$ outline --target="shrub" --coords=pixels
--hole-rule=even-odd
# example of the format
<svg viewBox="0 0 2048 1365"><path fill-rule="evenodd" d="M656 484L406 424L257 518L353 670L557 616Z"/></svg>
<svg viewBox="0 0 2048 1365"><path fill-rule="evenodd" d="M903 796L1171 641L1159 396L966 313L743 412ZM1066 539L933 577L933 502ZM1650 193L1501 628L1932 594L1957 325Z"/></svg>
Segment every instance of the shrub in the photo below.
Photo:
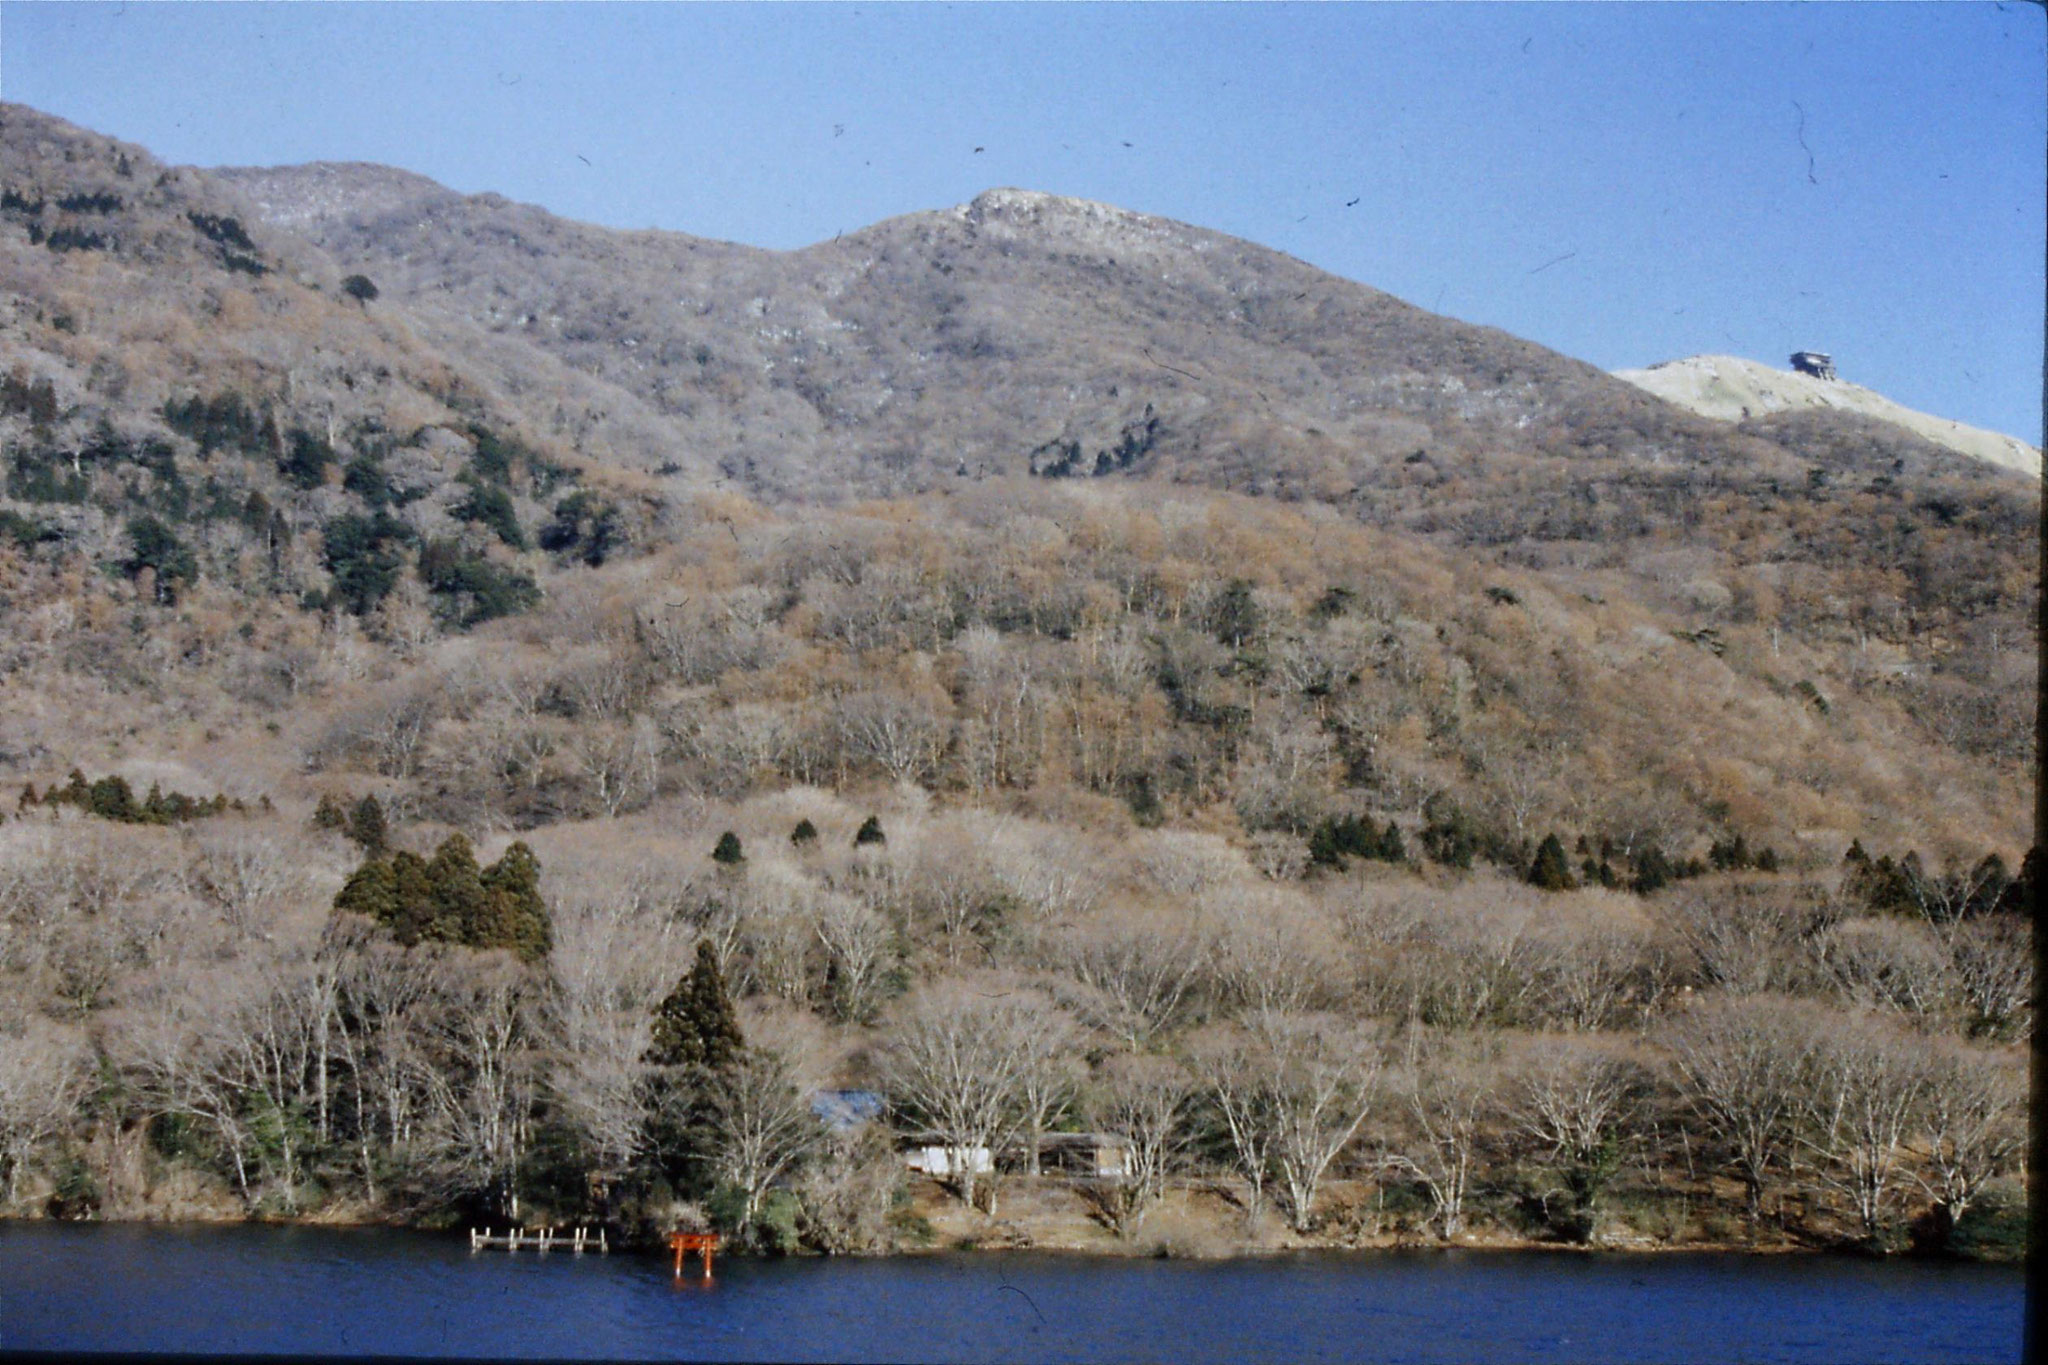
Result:
<svg viewBox="0 0 2048 1365"><path fill-rule="evenodd" d="M411 534L407 527L381 512L372 517L346 515L330 519L323 528L323 558L333 580L332 598L357 616L371 613L395 587L401 566L400 547Z"/></svg>
<svg viewBox="0 0 2048 1365"><path fill-rule="evenodd" d="M328 468L336 462L335 451L326 440L302 428L293 428L289 434L286 453L278 462L278 469L294 486L304 490L316 489L324 484Z"/></svg>
<svg viewBox="0 0 2048 1365"><path fill-rule="evenodd" d="M540 548L567 557L576 557L592 567L600 566L625 543L623 526L616 505L588 491L580 491L564 497L555 507L553 521L539 533Z"/></svg>
<svg viewBox="0 0 2048 1365"><path fill-rule="evenodd" d="M161 603L175 603L180 587L195 581L198 575L197 561L194 555L160 519L145 514L128 522L126 529L131 542L131 552L121 563L122 572L130 579L136 578L146 569L154 572L154 598Z"/></svg>
<svg viewBox="0 0 2048 1365"><path fill-rule="evenodd" d="M527 549L527 541L518 520L511 498L503 488L481 483L471 488L469 495L453 509L456 515L464 520L483 525L492 531L501 542L516 550Z"/></svg>
<svg viewBox="0 0 2048 1365"><path fill-rule="evenodd" d="M419 561L419 576L432 592L444 598L444 614L461 628L529 610L541 600L538 586L530 576L518 570L495 563L477 551L470 550L449 539L437 539L424 546Z"/></svg>

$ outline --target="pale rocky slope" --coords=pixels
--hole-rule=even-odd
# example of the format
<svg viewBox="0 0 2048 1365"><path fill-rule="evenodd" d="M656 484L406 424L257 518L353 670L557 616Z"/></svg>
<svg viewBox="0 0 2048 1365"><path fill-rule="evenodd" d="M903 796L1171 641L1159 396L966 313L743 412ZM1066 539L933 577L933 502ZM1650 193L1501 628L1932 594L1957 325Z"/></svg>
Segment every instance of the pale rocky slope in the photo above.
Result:
<svg viewBox="0 0 2048 1365"><path fill-rule="evenodd" d="M1864 415L1892 423L1958 453L2037 477L2041 469L2041 450L2012 437L1912 410L1862 386L1774 368L1745 358L1722 355L1699 355L1639 369L1616 370L1613 374L1663 399L1710 418L1735 422L1798 409L1828 409Z"/></svg>

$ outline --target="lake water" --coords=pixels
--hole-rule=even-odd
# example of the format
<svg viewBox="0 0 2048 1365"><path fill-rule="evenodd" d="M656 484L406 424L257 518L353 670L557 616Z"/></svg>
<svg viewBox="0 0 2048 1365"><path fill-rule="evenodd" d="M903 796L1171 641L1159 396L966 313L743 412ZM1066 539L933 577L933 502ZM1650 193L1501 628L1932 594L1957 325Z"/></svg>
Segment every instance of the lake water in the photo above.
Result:
<svg viewBox="0 0 2048 1365"><path fill-rule="evenodd" d="M655 1255L470 1251L463 1237L375 1230L0 1223L0 1349L852 1361L1600 1361L2018 1361L2025 1295L2019 1267L1708 1254L1604 1255L1463 1252L1333 1253L1213 1262L1116 1260L1029 1253L951 1254L878 1260L721 1258L708 1285L693 1260L679 1282Z"/></svg>

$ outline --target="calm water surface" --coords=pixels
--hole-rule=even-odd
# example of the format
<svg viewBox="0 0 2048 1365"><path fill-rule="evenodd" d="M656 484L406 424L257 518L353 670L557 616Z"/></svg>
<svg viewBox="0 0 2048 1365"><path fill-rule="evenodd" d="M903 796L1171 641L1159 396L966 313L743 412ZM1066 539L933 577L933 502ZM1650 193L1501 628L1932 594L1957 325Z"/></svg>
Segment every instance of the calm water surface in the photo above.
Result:
<svg viewBox="0 0 2048 1365"><path fill-rule="evenodd" d="M1704 1254L1642 1256L1456 1252L1321 1254L1223 1262L1122 1261L1021 1252L870 1260L721 1260L709 1286L692 1264L680 1284L655 1256L471 1252L460 1235L301 1228L30 1225L0 1223L0 1346L10 1349L862 1361L1604 1361L2018 1361L2024 1296L2020 1268Z"/></svg>

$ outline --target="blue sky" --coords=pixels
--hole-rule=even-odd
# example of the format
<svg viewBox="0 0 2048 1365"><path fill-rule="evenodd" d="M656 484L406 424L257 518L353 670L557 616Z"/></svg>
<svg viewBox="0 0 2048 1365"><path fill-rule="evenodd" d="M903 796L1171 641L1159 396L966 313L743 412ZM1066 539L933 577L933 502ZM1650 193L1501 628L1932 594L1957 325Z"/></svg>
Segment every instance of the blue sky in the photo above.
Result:
<svg viewBox="0 0 2048 1365"><path fill-rule="evenodd" d="M1006 184L1096 199L1237 234L1456 317L1496 325L1611 369L1713 350L1781 364L1794 348L1832 350L1845 377L1940 415L2040 440L2048 24L2033 4L836 4L0 4L0 94L199 166L355 159L404 166L464 191L492 190L579 219L791 247Z"/></svg>

